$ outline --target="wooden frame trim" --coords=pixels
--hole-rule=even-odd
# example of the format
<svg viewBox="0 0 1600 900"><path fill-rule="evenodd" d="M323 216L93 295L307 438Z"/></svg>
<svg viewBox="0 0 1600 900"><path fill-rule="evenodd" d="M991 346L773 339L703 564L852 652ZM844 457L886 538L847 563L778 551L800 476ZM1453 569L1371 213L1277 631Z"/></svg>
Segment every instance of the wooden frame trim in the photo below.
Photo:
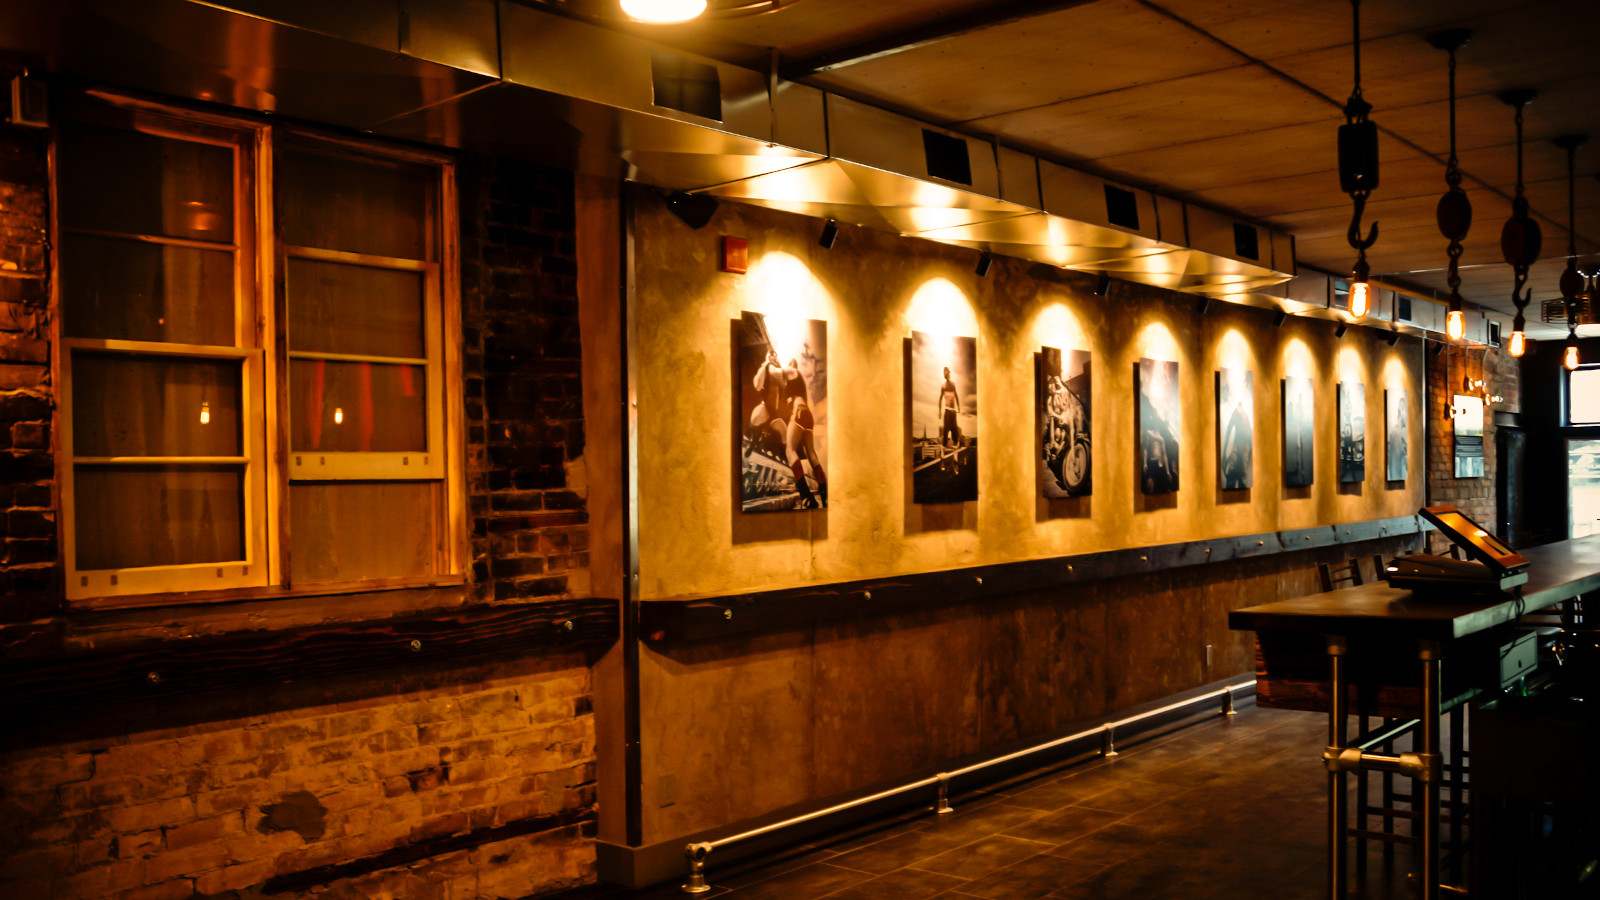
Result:
<svg viewBox="0 0 1600 900"><path fill-rule="evenodd" d="M1300 529L1130 548L880 578L720 596L695 596L638 602L641 633L652 643L695 641L812 625L816 623L952 605L1023 593L1064 589L1085 582L1153 574L1209 564L1263 558L1420 534L1433 528L1417 515Z"/></svg>

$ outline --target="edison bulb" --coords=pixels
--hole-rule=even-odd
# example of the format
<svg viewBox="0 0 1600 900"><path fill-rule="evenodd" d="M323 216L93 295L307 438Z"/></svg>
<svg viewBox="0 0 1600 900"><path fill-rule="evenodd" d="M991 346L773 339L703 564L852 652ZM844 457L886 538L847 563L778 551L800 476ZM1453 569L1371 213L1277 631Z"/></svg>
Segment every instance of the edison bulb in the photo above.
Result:
<svg viewBox="0 0 1600 900"><path fill-rule="evenodd" d="M1575 370L1579 367L1581 360L1578 345L1570 343L1564 348L1563 365L1569 371Z"/></svg>
<svg viewBox="0 0 1600 900"><path fill-rule="evenodd" d="M199 423L202 425L208 425L211 420L211 414L208 402L202 402L199 412Z"/></svg>
<svg viewBox="0 0 1600 900"><path fill-rule="evenodd" d="M1370 312L1370 295L1369 284L1363 280L1352 283L1350 291L1350 313L1354 319L1362 319Z"/></svg>
<svg viewBox="0 0 1600 900"><path fill-rule="evenodd" d="M621 8L629 17L637 21L655 24L669 24L687 21L698 17L705 11L707 4L706 0L621 0Z"/></svg>
<svg viewBox="0 0 1600 900"><path fill-rule="evenodd" d="M1526 348L1526 339L1525 332L1519 330L1511 332L1509 338L1507 351L1509 355L1515 358L1519 358L1524 355Z"/></svg>
<svg viewBox="0 0 1600 900"><path fill-rule="evenodd" d="M344 418L344 412L342 407L335 407L333 414L333 421L335 425L342 425Z"/></svg>
<svg viewBox="0 0 1600 900"><path fill-rule="evenodd" d="M1464 337L1465 327L1465 319L1463 310L1450 310L1447 315L1447 334L1451 341L1459 341Z"/></svg>

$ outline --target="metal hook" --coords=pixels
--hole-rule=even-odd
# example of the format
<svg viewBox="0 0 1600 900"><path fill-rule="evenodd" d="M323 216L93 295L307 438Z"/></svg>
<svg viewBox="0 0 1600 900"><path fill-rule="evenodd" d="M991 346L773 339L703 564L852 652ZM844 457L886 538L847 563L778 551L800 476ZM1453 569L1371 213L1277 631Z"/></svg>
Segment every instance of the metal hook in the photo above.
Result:
<svg viewBox="0 0 1600 900"><path fill-rule="evenodd" d="M1347 239L1351 247L1359 251L1364 251L1374 245L1378 237L1378 224L1375 220L1370 226L1364 239L1361 235L1361 222L1367 200L1367 195L1364 191L1352 195L1354 205L1352 218L1347 234Z"/></svg>

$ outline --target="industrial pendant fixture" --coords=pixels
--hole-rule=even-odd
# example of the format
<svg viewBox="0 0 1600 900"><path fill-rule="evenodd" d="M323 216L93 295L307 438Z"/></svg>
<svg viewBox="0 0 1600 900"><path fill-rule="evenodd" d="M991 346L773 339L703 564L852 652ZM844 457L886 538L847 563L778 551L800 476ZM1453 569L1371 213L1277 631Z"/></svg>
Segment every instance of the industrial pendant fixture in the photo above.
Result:
<svg viewBox="0 0 1600 900"><path fill-rule="evenodd" d="M624 13L633 20L651 24L669 24L685 22L696 18L703 14L707 7L707 0L621 0L620 5Z"/></svg>
<svg viewBox="0 0 1600 900"><path fill-rule="evenodd" d="M1560 278L1559 284L1567 314L1569 331L1563 354L1563 366L1569 371L1577 369L1581 362L1576 332L1579 296L1586 287L1586 280L1577 267L1577 257L1575 223L1575 190L1576 152L1587 140L1587 135L1562 135L1555 140L1556 145L1567 152L1569 191L1569 211L1567 264Z"/></svg>
<svg viewBox="0 0 1600 900"><path fill-rule="evenodd" d="M1370 309L1369 267L1365 251L1377 241L1378 225L1374 221L1364 238L1361 231L1361 222L1368 198L1379 182L1377 125L1368 119L1372 106L1364 100L1361 89L1359 0L1351 0L1353 29L1354 74L1353 90L1344 107L1346 122L1338 128L1338 159L1341 190L1352 197L1354 213L1346 236L1350 246L1357 251L1357 260L1352 270L1349 297L1349 312L1354 319L1363 319Z"/></svg>
<svg viewBox="0 0 1600 900"><path fill-rule="evenodd" d="M1512 301L1516 311L1506 350L1513 357L1521 357L1526 351L1525 310L1531 298L1531 290L1525 291L1529 268L1538 259L1542 243L1541 228L1530 214L1524 189L1523 170L1523 129L1524 109L1537 95L1535 90L1522 89L1503 92L1499 99L1515 109L1516 151L1517 158L1515 191L1512 213L1502 229L1501 246L1504 259L1513 269L1515 277L1512 292Z"/></svg>
<svg viewBox="0 0 1600 900"><path fill-rule="evenodd" d="M1428 40L1431 45L1448 53L1449 114L1450 149L1445 176L1448 188L1436 206L1436 221L1441 232L1447 240L1449 297L1445 331L1451 341L1459 341L1465 336L1464 306L1460 291L1459 261L1463 253L1463 242L1471 229L1472 209L1469 198L1461 187L1462 177L1457 152L1456 129L1456 53L1471 38L1471 31L1466 29L1451 29L1430 34Z"/></svg>

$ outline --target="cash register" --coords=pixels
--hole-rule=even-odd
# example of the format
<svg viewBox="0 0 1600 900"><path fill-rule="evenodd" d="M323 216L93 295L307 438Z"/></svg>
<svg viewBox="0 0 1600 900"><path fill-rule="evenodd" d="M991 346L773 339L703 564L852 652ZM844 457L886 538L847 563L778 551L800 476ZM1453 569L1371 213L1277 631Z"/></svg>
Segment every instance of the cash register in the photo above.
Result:
<svg viewBox="0 0 1600 900"><path fill-rule="evenodd" d="M1419 513L1453 544L1454 552L1450 556L1419 554L1395 558L1386 568L1385 577L1391 586L1411 590L1421 596L1436 595L1458 598L1465 594L1494 594L1508 591L1527 583L1529 562L1453 505L1437 505L1422 508Z"/></svg>

